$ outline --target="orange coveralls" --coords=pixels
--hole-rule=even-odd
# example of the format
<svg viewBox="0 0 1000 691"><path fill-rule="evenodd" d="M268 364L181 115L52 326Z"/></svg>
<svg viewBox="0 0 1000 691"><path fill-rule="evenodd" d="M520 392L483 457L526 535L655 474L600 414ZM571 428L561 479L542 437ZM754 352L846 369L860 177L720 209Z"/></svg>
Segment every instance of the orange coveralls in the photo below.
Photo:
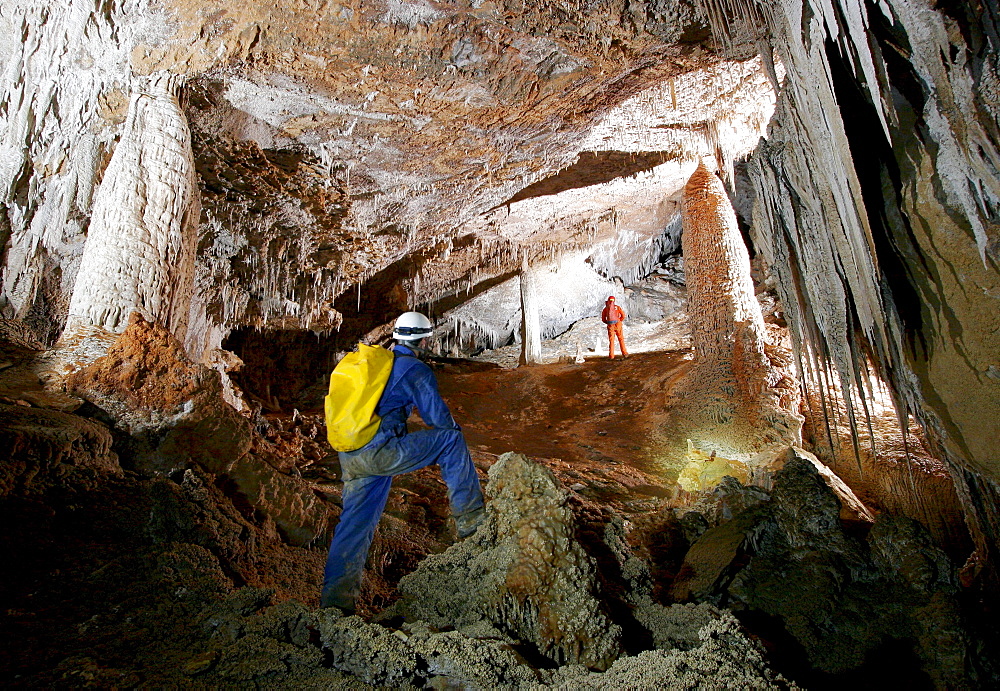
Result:
<svg viewBox="0 0 1000 691"><path fill-rule="evenodd" d="M614 297L608 299L602 314L602 321L607 325L609 342L609 358L614 359L615 336L617 337L620 349L622 353L623 357L627 357L628 353L625 344L623 334L622 323L626 316L625 311L619 306L614 303Z"/></svg>

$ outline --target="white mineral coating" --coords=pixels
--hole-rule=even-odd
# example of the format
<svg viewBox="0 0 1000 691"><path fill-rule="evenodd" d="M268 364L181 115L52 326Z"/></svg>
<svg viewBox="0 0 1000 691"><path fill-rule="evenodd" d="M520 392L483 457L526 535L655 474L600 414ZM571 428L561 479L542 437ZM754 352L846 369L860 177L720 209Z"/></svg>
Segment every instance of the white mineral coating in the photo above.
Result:
<svg viewBox="0 0 1000 691"><path fill-rule="evenodd" d="M594 673L581 666L568 666L558 669L547 686L568 691L578 689L626 689L633 690L657 688L676 689L707 689L721 691L732 689L777 689L798 688L769 668L760 646L743 633L737 620L729 611L723 611L719 617L705 624L699 631L700 645L689 650L655 650L642 652L635 656L619 658L605 673Z"/></svg>
<svg viewBox="0 0 1000 691"><path fill-rule="evenodd" d="M612 512L604 532L604 542L618 564L622 579L627 583L624 597L632 607L632 614L639 623L650 632L655 648L666 650L677 648L686 650L699 645L699 631L707 624L720 616L719 610L709 603L689 603L664 606L656 602L653 595L653 581L648 564L633 553L627 542L627 528L623 518Z"/></svg>
<svg viewBox="0 0 1000 691"><path fill-rule="evenodd" d="M721 62L683 73L631 97L603 116L588 133L582 144L582 150L653 151L676 152L690 175L690 162L705 156L716 157L727 183L733 183L733 162L745 158L764 134L775 108L776 92L767 74L767 66L759 56L745 61ZM784 78L784 67L779 62L775 65L777 81ZM681 190L682 182L674 190Z"/></svg>
<svg viewBox="0 0 1000 691"><path fill-rule="evenodd" d="M356 616L341 617L337 609L328 609L318 612L320 639L332 658L331 664L334 668L352 675L369 684L399 687L415 676L419 664L415 650L400 637L384 627L370 624Z"/></svg>
<svg viewBox="0 0 1000 691"><path fill-rule="evenodd" d="M8 0L0 5L0 64L4 65L0 78L0 210L10 228L9 246L2 277L2 293L16 316L24 316L42 291L49 301L62 302L53 311L63 310L75 281L96 185L100 177L102 157L114 146L131 76L130 54L137 41L155 43L164 26L146 0L127 0L109 5L98 0L77 0L39 3L33 0Z"/></svg>
<svg viewBox="0 0 1000 691"><path fill-rule="evenodd" d="M159 75L138 86L132 98L122 136L95 197L89 233L69 308L68 333L81 326L98 326L113 332L123 331L132 312L139 312L148 321L161 323L182 341L186 335L194 275L194 263L200 205L189 129L177 99L178 81L169 75Z"/></svg>
<svg viewBox="0 0 1000 691"><path fill-rule="evenodd" d="M408 628L409 633L408 642L426 663L428 673L444 678L453 685L485 689L516 688L533 685L538 682L538 672L529 665L506 643L493 637L474 637L455 631L437 633L432 631L425 625L418 622Z"/></svg>
<svg viewBox="0 0 1000 691"><path fill-rule="evenodd" d="M542 360L541 337L541 329L539 313L539 300L537 274L539 268L530 266L526 254L522 261L522 266L519 276L521 303L521 331L522 349L520 363L527 365L540 364Z"/></svg>
<svg viewBox="0 0 1000 691"><path fill-rule="evenodd" d="M581 319L598 316L608 295L615 295L618 302L631 314L630 299L618 282L602 275L587 261L588 253L584 250L562 254L552 264L538 268L535 278L538 284L541 338L550 339L564 332ZM445 314L446 319L455 325L446 338L472 340L480 347L493 349L507 344L511 339L520 340L519 328L521 319L520 290L519 278L514 277L464 303ZM606 339L606 331L602 334L600 325L591 336L596 339Z"/></svg>
<svg viewBox="0 0 1000 691"><path fill-rule="evenodd" d="M621 628L609 620L600 597L595 564L575 539L572 513L566 504L568 492L560 487L551 471L518 454L506 453L491 467L487 493L487 519L475 534L438 555L429 556L417 569L400 580L399 588L404 598L394 609L411 620L420 619L437 628L449 626L461 631L485 621L515 639L533 644L545 655L559 663L578 663L603 670L621 653Z"/></svg>

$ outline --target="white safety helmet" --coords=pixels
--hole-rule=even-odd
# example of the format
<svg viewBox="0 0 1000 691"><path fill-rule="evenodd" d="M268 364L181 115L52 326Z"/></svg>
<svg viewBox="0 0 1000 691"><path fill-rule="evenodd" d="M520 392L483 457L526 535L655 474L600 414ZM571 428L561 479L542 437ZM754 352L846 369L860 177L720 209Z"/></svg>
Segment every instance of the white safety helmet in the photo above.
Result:
<svg viewBox="0 0 1000 691"><path fill-rule="evenodd" d="M393 338L399 341L416 341L432 335L433 326L429 319L423 314L416 312L406 312L399 316L395 323L393 334Z"/></svg>

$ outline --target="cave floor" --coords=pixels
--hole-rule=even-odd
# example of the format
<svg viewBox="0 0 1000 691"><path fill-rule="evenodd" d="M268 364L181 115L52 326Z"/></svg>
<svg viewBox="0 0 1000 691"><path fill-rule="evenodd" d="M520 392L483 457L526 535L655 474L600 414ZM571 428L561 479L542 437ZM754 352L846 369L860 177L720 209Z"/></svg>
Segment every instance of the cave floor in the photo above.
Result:
<svg viewBox="0 0 1000 691"><path fill-rule="evenodd" d="M563 482L587 499L609 505L626 514L646 511L674 492L675 483L670 481L648 440L655 439L671 386L687 370L687 351L636 353L625 358L594 357L583 363L545 364L508 370L455 361L437 365L439 388L466 436L474 457L483 462L507 451L518 451L548 465Z"/></svg>
<svg viewBox="0 0 1000 691"><path fill-rule="evenodd" d="M11 527L0 539L5 559L0 566L0 678L15 686L161 687L193 684L221 638L246 626L246 615L272 606L316 609L325 553L340 505L339 467L325 440L321 409L268 415L256 427L255 452L282 475L299 477L326 501L332 521L326 532L302 548L288 545L270 519L246 504L225 480L194 467L152 475L132 466L128 436L115 432L115 448L125 473L103 477L64 468L30 492L9 492L0 505L0 518ZM614 572L601 550L604 528L614 511L633 525L628 540L657 555L652 576L657 583L671 583L687 543L666 534L655 520L665 507L683 504L668 463L657 455L656 443L672 391L690 368L689 350L637 352L624 359L595 356L582 363L562 362L512 369L470 360L443 359L433 362L442 394L464 432L482 479L501 453L517 451L548 467L568 490L578 538L603 573ZM397 582L430 554L441 552L454 542L445 486L436 467L397 477L371 549L358 613L371 620L398 599ZM25 348L3 351L9 365L0 373L2 414L46 413L56 434L96 423L84 410L63 413L65 400L44 395L41 386L19 368L34 356ZM613 613L620 583L604 581Z"/></svg>

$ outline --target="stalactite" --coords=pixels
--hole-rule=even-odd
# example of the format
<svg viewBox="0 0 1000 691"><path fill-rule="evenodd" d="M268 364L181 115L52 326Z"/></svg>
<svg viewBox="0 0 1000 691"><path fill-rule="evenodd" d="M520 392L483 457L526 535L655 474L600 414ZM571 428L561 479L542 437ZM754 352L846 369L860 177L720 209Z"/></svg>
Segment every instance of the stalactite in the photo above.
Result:
<svg viewBox="0 0 1000 691"><path fill-rule="evenodd" d="M859 371L871 358L879 376L889 382L903 431L912 412L934 439L939 453L953 464L998 478L994 449L984 440L995 438L1000 400L980 374L997 350L996 329L981 326L995 322L996 305L988 306L981 295L971 298L967 286L975 284L988 294L997 287L995 213L1000 195L995 101L996 63L981 54L969 32L956 33L948 12L913 0L868 4L847 0L763 3L747 0L726 3L704 0L715 32L725 43L736 36L758 35L763 51L774 49L787 72L772 126L747 167L756 191L753 232L756 245L776 274L798 349L810 343L834 363L852 428L857 428L851 390L856 387L863 409L867 402ZM992 517L969 515L973 532L998 523ZM898 51L905 44L905 67L882 56ZM968 511L1000 513L996 508L967 501ZM863 337L865 357L856 352L858 336ZM882 168L881 182L866 173ZM979 30L971 18L971 35Z"/></svg>

